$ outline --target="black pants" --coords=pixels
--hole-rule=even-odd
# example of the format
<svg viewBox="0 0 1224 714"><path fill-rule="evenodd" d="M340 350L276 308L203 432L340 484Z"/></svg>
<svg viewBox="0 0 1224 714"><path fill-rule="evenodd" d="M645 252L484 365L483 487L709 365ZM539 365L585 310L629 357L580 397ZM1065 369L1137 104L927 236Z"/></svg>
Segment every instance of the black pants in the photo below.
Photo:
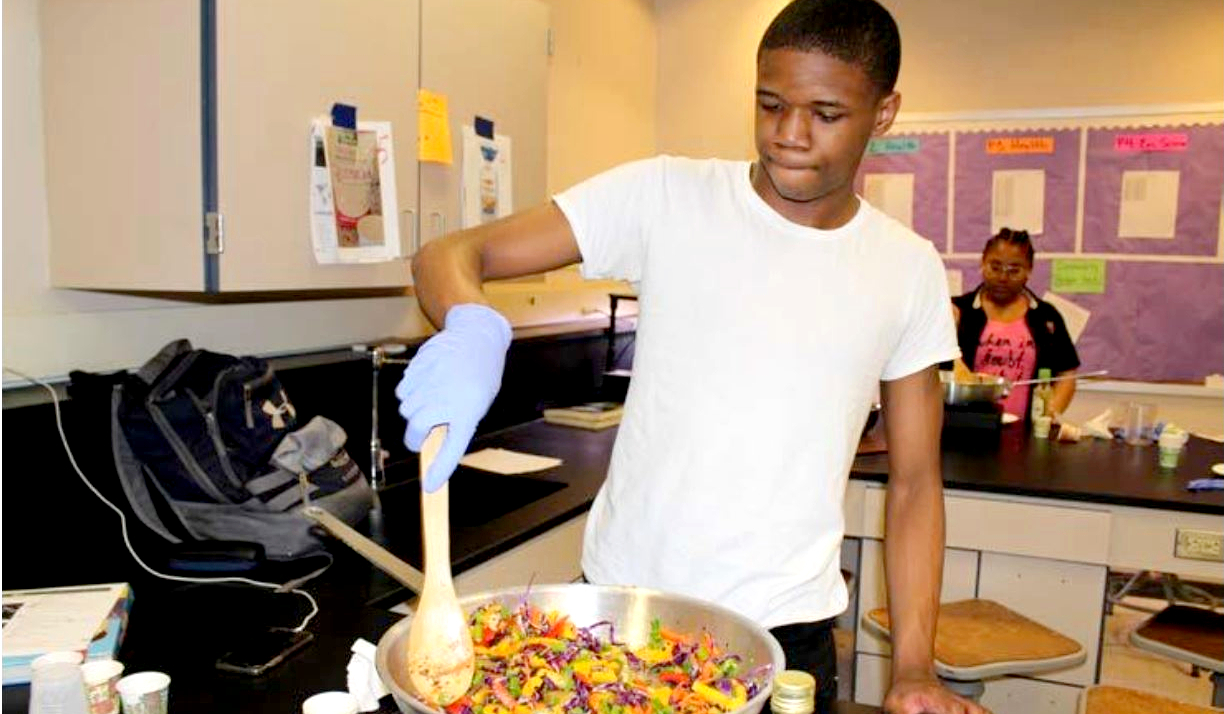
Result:
<svg viewBox="0 0 1224 714"><path fill-rule="evenodd" d="M829 711L836 698L838 689L836 651L833 635L833 618L821 621L791 624L770 629L771 633L779 642L785 654L787 669L805 671L815 677L817 683L816 696L816 713Z"/></svg>

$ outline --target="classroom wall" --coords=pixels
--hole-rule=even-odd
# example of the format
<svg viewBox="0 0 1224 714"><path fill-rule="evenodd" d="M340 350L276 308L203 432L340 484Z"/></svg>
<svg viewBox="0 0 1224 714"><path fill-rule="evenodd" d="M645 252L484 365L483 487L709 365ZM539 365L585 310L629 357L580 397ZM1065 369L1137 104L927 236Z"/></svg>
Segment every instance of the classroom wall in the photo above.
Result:
<svg viewBox="0 0 1224 714"><path fill-rule="evenodd" d="M300 352L392 336L413 337L430 331L411 297L280 302L243 305L204 305L48 287L48 223L44 179L38 0L4 0L3 7L3 364L40 377L59 377L71 369L110 370L139 365L165 343L180 336L215 350L266 355ZM557 37L550 88L548 186L554 191L609 165L654 152L655 40L649 0L551 0ZM581 319L602 320L593 310L607 310L608 283L583 283L570 274L562 280L498 286L490 298L519 326ZM583 126L599 133L587 137Z"/></svg>
<svg viewBox="0 0 1224 714"><path fill-rule="evenodd" d="M657 76L657 38L652 0L549 0L554 38L554 54L550 65L548 187L550 193L558 192L600 171L628 160L654 155L656 145L655 108Z"/></svg>
<svg viewBox="0 0 1224 714"><path fill-rule="evenodd" d="M902 33L903 56L899 87L903 97L902 112L959 112L1039 108L1213 102L1224 100L1224 4L1216 0L1031 0L883 0L895 16ZM755 52L761 33L786 0L656 0L659 37L658 134L660 151L697 156L752 157L752 110Z"/></svg>

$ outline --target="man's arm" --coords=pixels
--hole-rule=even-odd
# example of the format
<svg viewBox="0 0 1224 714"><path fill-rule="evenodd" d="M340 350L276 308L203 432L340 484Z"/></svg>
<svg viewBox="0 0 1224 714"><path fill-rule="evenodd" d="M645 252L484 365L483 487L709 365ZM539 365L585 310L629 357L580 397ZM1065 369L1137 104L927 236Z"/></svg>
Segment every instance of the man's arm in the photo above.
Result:
<svg viewBox="0 0 1224 714"><path fill-rule="evenodd" d="M438 490L451 476L500 388L512 331L507 319L488 306L482 288L483 280L519 276L557 268L580 260L580 253L571 227L561 210L551 203L486 225L449 235L425 245L413 259L414 288L421 309L439 331L415 352L396 390L400 413L407 422L404 443L411 451L419 451L430 431L441 425L448 425L447 437L421 484L428 493Z"/></svg>
<svg viewBox="0 0 1224 714"><path fill-rule="evenodd" d="M939 445L942 420L942 391L935 365L900 379L882 382L881 391L890 464L887 490L885 550L885 562L893 655L891 688L884 702L885 711L895 714L978 714L987 711L941 687L936 677L933 660L933 644L939 604L944 552L944 513Z"/></svg>
<svg viewBox="0 0 1224 714"><path fill-rule="evenodd" d="M934 677L932 657L934 633L942 575L944 539L944 518L939 448L942 407L941 389L936 370L932 367L894 381L883 382L881 387L890 464L887 491L885 556L893 649L893 679Z"/></svg>
<svg viewBox="0 0 1224 714"><path fill-rule="evenodd" d="M488 224L454 233L426 243L415 256L412 263L415 293L422 310L435 327L441 326L449 309L458 304L471 303L488 304L481 287L485 280L515 277L556 269L580 261L581 256L568 220L553 202L524 211Z"/></svg>

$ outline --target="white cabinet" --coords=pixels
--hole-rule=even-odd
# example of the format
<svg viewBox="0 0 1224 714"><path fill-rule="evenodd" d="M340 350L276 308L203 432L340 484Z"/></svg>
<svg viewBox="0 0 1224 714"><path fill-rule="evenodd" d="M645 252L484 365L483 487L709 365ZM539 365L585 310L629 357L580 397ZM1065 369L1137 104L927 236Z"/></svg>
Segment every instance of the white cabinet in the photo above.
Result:
<svg viewBox="0 0 1224 714"><path fill-rule="evenodd" d="M454 166L428 162L420 163L422 242L461 228L461 198L462 126L472 126L476 115L493 122L495 135L503 134L511 138L513 205L517 211L546 201L546 166L549 17L547 6L539 0L422 0L422 25L427 29L421 40L421 86L447 96L450 134L455 151Z"/></svg>
<svg viewBox="0 0 1224 714"><path fill-rule="evenodd" d="M947 532L941 603L978 597L993 600L1080 643L1086 651L1086 661L1075 667L1042 673L1033 677L1006 677L987 680L983 702L998 714L1073 713L1080 687L1094 683L1099 659L1107 568L1113 514L1102 509L1006 499L990 494L945 491ZM856 638L854 698L860 703L880 705L889 683L890 651L887 640L861 625L862 614L887 603L883 544L886 489L870 483L853 500L847 499L847 508L862 508L861 515L847 514L848 523L861 517L855 533L862 536L858 578L859 623Z"/></svg>
<svg viewBox="0 0 1224 714"><path fill-rule="evenodd" d="M401 244L405 254L410 251L412 211L417 207L417 119L415 89L418 82L419 0L364 0L355 3L332 0L219 0L216 4L216 130L217 208L224 221L224 248L219 257L219 291L231 291L403 286L411 282L406 261L353 265L319 265L311 249L308 175L311 170L310 119L327 114L334 102L356 106L359 119L390 121L395 150L396 182Z"/></svg>
<svg viewBox="0 0 1224 714"><path fill-rule="evenodd" d="M427 227L458 227L459 167L421 166L417 160L417 87L425 86L450 96L453 138L458 149L458 124L480 113L514 138L516 203L526 206L543 200L547 114L547 7L539 0L198 0L128 0L111 4L87 0L43 0L42 11L43 76L52 286L148 292L228 293L404 287L411 282L406 260L358 265L318 265L311 249L309 204L310 122L339 102L356 106L359 119L391 121L394 144L401 248L406 256L416 247L421 204L438 215ZM208 247L208 213L221 215L222 245Z"/></svg>
<svg viewBox="0 0 1224 714"><path fill-rule="evenodd" d="M526 583L538 584L574 582L582 577L581 562L582 546L587 514L584 513L510 550L455 576L455 588L461 597L489 590L522 586Z"/></svg>
<svg viewBox="0 0 1224 714"><path fill-rule="evenodd" d="M203 289L203 185L200 9L196 4L169 0L133 0L121 3L90 0L43 0L40 10L47 193L51 235L50 264L52 286L110 289L197 290ZM13 180L38 180L38 176L24 176Z"/></svg>

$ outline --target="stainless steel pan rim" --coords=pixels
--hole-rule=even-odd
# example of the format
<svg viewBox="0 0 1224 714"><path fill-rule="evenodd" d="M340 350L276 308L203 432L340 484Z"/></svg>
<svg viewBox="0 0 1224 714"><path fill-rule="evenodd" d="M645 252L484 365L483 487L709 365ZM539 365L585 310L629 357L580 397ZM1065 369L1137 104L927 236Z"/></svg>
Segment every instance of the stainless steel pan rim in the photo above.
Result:
<svg viewBox="0 0 1224 714"><path fill-rule="evenodd" d="M651 620L657 617L674 630L696 632L705 627L730 652L741 655L747 668L769 663L774 668L757 695L731 714L754 714L763 708L772 691L772 675L785 669L785 657L776 639L763 627L741 614L724 607L692 597L638 587L579 584L551 584L493 590L461 597L459 602L469 614L476 607L495 600L513 608L525 598L533 605L565 614L577 625L585 627L605 620L612 622L618 641L636 644L647 640ZM376 670L404 714L435 714L440 711L417 699L410 685L404 660L411 618L411 614L388 629L380 639L376 651Z"/></svg>
<svg viewBox="0 0 1224 714"><path fill-rule="evenodd" d="M1010 392L1010 386L1006 379L1000 376L986 375L976 375L976 382L958 382L950 371L941 371L940 376L943 392L944 403L948 405L963 405L983 403L993 403L1005 397Z"/></svg>

